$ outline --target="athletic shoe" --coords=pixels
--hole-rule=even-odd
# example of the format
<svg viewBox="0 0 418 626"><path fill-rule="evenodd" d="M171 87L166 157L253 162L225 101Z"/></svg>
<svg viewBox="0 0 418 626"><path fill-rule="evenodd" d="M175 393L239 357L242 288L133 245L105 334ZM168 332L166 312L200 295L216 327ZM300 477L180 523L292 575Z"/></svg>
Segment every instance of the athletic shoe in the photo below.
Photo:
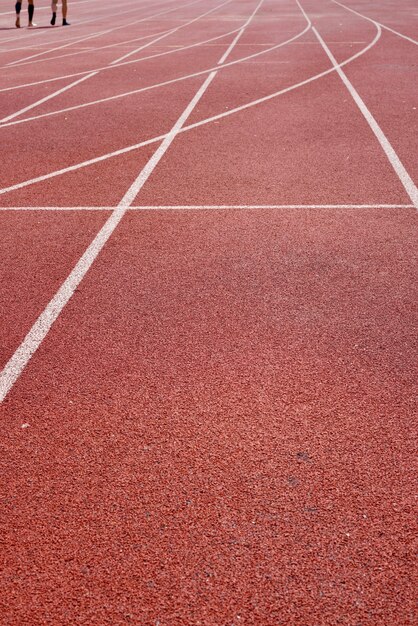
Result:
<svg viewBox="0 0 418 626"><path fill-rule="evenodd" d="M56 15L55 11L52 15L52 18L50 22L51 25L54 26L56 22Z"/></svg>

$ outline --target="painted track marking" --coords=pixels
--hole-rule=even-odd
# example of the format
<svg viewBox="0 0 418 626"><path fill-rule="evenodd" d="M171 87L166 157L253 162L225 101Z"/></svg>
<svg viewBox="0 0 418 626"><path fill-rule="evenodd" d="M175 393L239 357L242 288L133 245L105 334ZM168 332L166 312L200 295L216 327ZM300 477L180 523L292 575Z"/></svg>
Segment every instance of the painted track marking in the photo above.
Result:
<svg viewBox="0 0 418 626"><path fill-rule="evenodd" d="M220 69L224 69L240 63L244 63L250 60L266 54L281 47L285 46L304 35L311 27L310 21L305 29L290 39L275 45L269 48L228 63L219 63L211 68L165 81L113 96L73 106L17 121L8 123L11 117L0 120L0 128L16 124L26 123L31 121L77 110L137 94L167 86L186 80L198 77ZM153 57L146 57L138 60L138 62L157 56L161 56L168 53L161 53L158 55L153 55ZM45 98L50 99L63 91L60 90ZM24 109L27 111L39 104L35 103ZM93 70L89 77L98 74L98 71ZM12 114L15 118L20 112ZM78 76L83 73L74 74L71 76ZM183 48L171 52L184 50ZM110 69L107 65L104 69ZM46 101L44 97L41 102ZM226 36L227 35L223 35L219 38Z"/></svg>
<svg viewBox="0 0 418 626"><path fill-rule="evenodd" d="M0 89L0 93L48 83L84 75L94 71L100 72L138 63L146 59L147 57L138 59L121 62L120 64L112 66L110 65L102 66L98 68L92 68L92 69L51 78L36 82L28 83ZM270 52L279 47L286 45L295 39L304 35L309 29L311 25L310 21L308 26L293 37L286 41L273 46L267 50L261 51L244 58L247 59ZM174 79L173 81L184 80L205 74L218 69L218 65L202 71ZM223 65L227 67L234 65L245 59L240 59Z"/></svg>
<svg viewBox="0 0 418 626"><path fill-rule="evenodd" d="M196 17L190 21L170 30L163 34L159 37L152 41L136 49L131 51L115 60L110 63L110 65L115 65L123 61L127 58L154 44L186 27L187 27L196 22L216 11L220 8L232 2L232 0L226 0L226 1Z"/></svg>
<svg viewBox="0 0 418 626"><path fill-rule="evenodd" d="M99 254L144 185L174 140L199 101L217 74L217 71L211 72L156 151L141 171L118 205L77 263L75 267L35 322L23 341L4 367L0 374L0 403L2 403L13 386L44 339ZM246 27L251 22L264 0L260 1L246 23ZM228 55L233 48L228 47Z"/></svg>
<svg viewBox="0 0 418 626"><path fill-rule="evenodd" d="M386 155L392 167L396 173L405 190L415 207L418 208L418 189L392 146L374 117L356 90L343 71L330 50L314 26L313 31L321 44L330 61L366 120Z"/></svg>
<svg viewBox="0 0 418 626"><path fill-rule="evenodd" d="M40 53L15 61L4 66L5 69L11 66L18 66L47 61L72 55L65 55L44 59L38 59L34 62L29 60L44 55L45 55L60 49L65 48L85 40L87 40L127 28L137 24L149 21L156 17L202 2L202 0L193 0L193 1L183 5L178 6L178 7L144 17L134 21L129 21L123 24L101 32L90 35L77 41L73 41L69 43L59 47L44 51ZM144 8L146 3L141 5L137 8ZM233 0L226 0L229 2ZM154 35L150 35L151 38Z"/></svg>
<svg viewBox="0 0 418 626"><path fill-rule="evenodd" d="M161 135L138 143L85 161L35 178L30 179L2 189L0 189L0 195L14 191L24 187L92 165L130 152L163 140L166 134ZM179 132L181 133L192 130L201 126L217 121L268 101L281 95L304 86L312 82L330 74L336 70L333 66L323 72L298 83L263 97L240 106L184 127ZM375 45L380 37L381 32L379 29L376 35L372 42L362 50L350 57L340 64L341 67L349 63L364 54Z"/></svg>
<svg viewBox="0 0 418 626"><path fill-rule="evenodd" d="M88 79L89 79L99 74L99 71L94 70L82 78L73 82L41 99L7 116L0 121L0 129L2 124L6 123L35 108L51 100L69 90ZM205 13L197 17L183 25L181 27L188 26L208 13ZM231 2L233 0L225 0L227 1L222 3L209 12L212 12L225 5ZM153 40L144 46L144 48L149 46L162 38L158 38ZM186 5L182 5L178 8L183 8L191 4L195 4L195 1ZM154 17L161 14L157 14L152 17ZM105 31L109 33L113 31ZM144 21L145 18L142 20L137 21ZM111 29L116 31L117 29Z"/></svg>
<svg viewBox="0 0 418 626"><path fill-rule="evenodd" d="M81 19L77 24L77 26L84 25L93 22L97 22L97 20L102 18L117 17L124 14L130 13L132 11L132 7L131 9L121 12L114 13L99 15L94 15L96 16L91 18L85 19ZM18 36L20 40L24 38L27 39L35 37L39 35L46 34L51 30L48 28L44 29L40 28L36 28L27 35L20 34L20 32ZM17 41L17 36L4 40L0 40L1 45L2 44L9 41ZM30 45L26 47L30 49ZM50 11L50 7L47 9Z"/></svg>
<svg viewBox="0 0 418 626"><path fill-rule="evenodd" d="M406 40L418 46L418 41L415 40L391 28L384 24L366 16L351 8L343 4L337 0L332 0L334 3L366 20L371 22L376 25L378 25L382 28L389 31Z"/></svg>

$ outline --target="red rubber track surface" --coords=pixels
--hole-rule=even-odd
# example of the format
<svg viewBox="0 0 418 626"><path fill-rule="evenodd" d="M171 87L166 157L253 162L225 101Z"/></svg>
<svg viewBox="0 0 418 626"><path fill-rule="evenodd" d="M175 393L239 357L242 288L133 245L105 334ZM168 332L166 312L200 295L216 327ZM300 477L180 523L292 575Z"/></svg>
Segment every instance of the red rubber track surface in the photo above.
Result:
<svg viewBox="0 0 418 626"><path fill-rule="evenodd" d="M417 620L415 600L417 381L417 201L417 96L414 78L418 47L418 23L413 0L345 0L342 6L329 0L265 0L198 0L69 2L70 28L49 28L49 3L37 1L34 30L14 29L13 4L0 0L0 279L0 397L8 370L52 300L122 205L128 208L35 348L31 350L0 405L1 547L0 624L7 626L80 625L412 626ZM340 64L345 76L367 110L366 116L332 65L324 45ZM164 140L183 113L181 132ZM373 119L385 137L380 144L372 130Z"/></svg>

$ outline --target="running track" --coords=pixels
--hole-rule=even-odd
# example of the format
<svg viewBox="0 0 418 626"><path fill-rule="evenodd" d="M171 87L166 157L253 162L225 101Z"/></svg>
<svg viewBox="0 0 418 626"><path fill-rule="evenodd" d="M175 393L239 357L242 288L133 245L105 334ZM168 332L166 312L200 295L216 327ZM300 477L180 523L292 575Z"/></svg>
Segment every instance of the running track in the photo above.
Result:
<svg viewBox="0 0 418 626"><path fill-rule="evenodd" d="M37 1L37 29L13 29L13 3L0 0L0 267L1 532L2 540L0 622L8 626L60 625L405 626L416 624L414 588L416 438L417 322L417 73L418 12L415 0L156 0L70 1L71 29L48 28L49 2Z"/></svg>

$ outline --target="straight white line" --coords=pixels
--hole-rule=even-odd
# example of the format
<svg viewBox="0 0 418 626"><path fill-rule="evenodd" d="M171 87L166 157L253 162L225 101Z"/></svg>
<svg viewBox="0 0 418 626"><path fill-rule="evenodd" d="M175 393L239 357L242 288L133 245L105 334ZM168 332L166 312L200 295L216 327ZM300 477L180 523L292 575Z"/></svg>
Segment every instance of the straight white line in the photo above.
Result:
<svg viewBox="0 0 418 626"><path fill-rule="evenodd" d="M92 39L108 33L112 32L113 29L109 29L111 30L102 31L98 33L94 33L71 41L56 47L41 51L31 55L8 63L2 67L7 68L11 66L20 66L20 64L25 65L24 61L28 61L28 60L52 53L52 52L66 48L78 43Z"/></svg>
<svg viewBox="0 0 418 626"><path fill-rule="evenodd" d="M303 36L311 27L310 21L303 30L290 39L275 45L269 48L221 65L221 60L217 65L210 68L151 85L150 85L116 95L58 110L4 124L0 120L0 129L12 125L27 123L35 120L53 116L81 109L137 94L151 90L167 86L206 74L212 71L216 71L239 64L266 54L286 45ZM153 55L149 57L144 57L135 62L146 60L157 56L161 56L168 53L161 53L158 55ZM81 74L72 74L73 77ZM108 65L103 69L109 69ZM123 64L113 67L119 67ZM227 36L223 34L221 37ZM239 37L234 39L237 41Z"/></svg>
<svg viewBox="0 0 418 626"><path fill-rule="evenodd" d="M128 13L132 12L132 6L130 9L122 12L120 10L116 13L107 14L109 13L97 14L95 11L95 16L91 18L87 19L83 19L79 20L74 28L76 28L82 25L88 24L92 22L96 22L101 19L106 19L114 17L119 18L120 15L124 15ZM39 28L33 30L29 33L26 36L19 32L17 36L7 39L0 39L0 44L10 41L20 41L24 39L32 38L39 35L45 35L56 29L50 28ZM73 35L72 37L67 37L62 41L68 41L74 39ZM25 48L30 49L32 45L29 45ZM51 11L50 6L47 10ZM166 4L165 0L162 4ZM17 29L13 29L15 33ZM12 51L17 49L15 47ZM24 49L23 47L18 49Z"/></svg>
<svg viewBox="0 0 418 626"><path fill-rule="evenodd" d="M88 160L41 176L21 182L6 188L0 189L0 195L15 191L21 188L92 165L130 152L163 140L167 135L163 134L158 136L98 157L93 158ZM334 72L336 68L332 67L299 83L298 83L263 97L222 113L189 125L182 128L180 132L186 132L207 124L217 121L234 114L271 100L281 95L292 91L330 74ZM358 52L341 63L341 67L358 58L372 48L379 39L381 32L379 28L376 36L364 49Z"/></svg>
<svg viewBox="0 0 418 626"><path fill-rule="evenodd" d="M266 205L259 204L251 205L244 205L240 204L232 205L137 205L139 206L130 205L127 209L128 211L161 210L233 210L237 209L246 210L267 209L271 210L290 209L396 209L415 208L413 204L377 204L288 204ZM9 207L0 207L0 212L14 211L16 212L23 211L27 212L34 211L66 212L83 211L113 211L116 209L112 206L25 206Z"/></svg>
<svg viewBox="0 0 418 626"><path fill-rule="evenodd" d="M178 133L179 130L189 116L216 74L214 71L205 81L167 136L143 169L106 222L82 256L70 274L34 324L19 347L10 359L0 374L0 403L2 403L33 355L39 347L63 309L69 301L80 283L120 222L129 206L152 173Z"/></svg>
<svg viewBox="0 0 418 626"><path fill-rule="evenodd" d="M33 103L0 120L0 129L2 124L4 124L35 108L56 97L97 74L97 72L93 72L90 74L88 74L64 87Z"/></svg>
<svg viewBox="0 0 418 626"><path fill-rule="evenodd" d="M202 2L202 0L194 0L186 4L180 5L174 9L172 8L139 19L134 21L131 21L104 31L92 34L82 39L68 43L62 46L43 51L39 53L15 61L4 66L3 66L5 70L12 65L24 66L30 64L43 62L63 58L67 58L76 54L80 54L80 52L64 55L58 55L50 58L42 59L38 59L34 62L29 60L44 55L45 55L60 49L69 47L84 40L95 38L111 33L115 31L125 29L134 25L152 20L153 18ZM140 38L143 39L152 37L155 35L147 35ZM97 49L102 49L108 47L112 47L117 44L112 44L112 46L106 46ZM141 4L142 9L145 5ZM138 40L139 38L132 40L134 41ZM229 2L233 0L228 0Z"/></svg>
<svg viewBox="0 0 418 626"><path fill-rule="evenodd" d="M226 1L207 11L188 22L185 23L162 34L161 36L146 44L129 52L115 60L110 63L110 65L114 65L123 61L127 58L136 54L146 48L176 32L200 20L204 17L216 11L225 5L230 4L233 0L226 0Z"/></svg>
<svg viewBox="0 0 418 626"><path fill-rule="evenodd" d="M14 125L19 125L47 117L54 116L69 110L76 110L80 107L83 108L90 105L89 103L82 105L77 105L74 107L70 107L64 110L53 111L48 113L38 115L18 120L10 121L33 109L47 101L63 93L74 86L88 78L90 78L99 73L95 71L70 84L65 87L54 92L42 99L22 109L7 117L0 120L0 128L7 127ZM196 42L192 44L164 52L151 55L142 59L145 60L170 55L174 53L183 51L191 48L203 46L209 42L224 38L235 33L237 29L215 37L208 40ZM224 47L225 44L218 44L216 45ZM116 96L111 98L118 98L124 96Z"/></svg>
<svg viewBox="0 0 418 626"><path fill-rule="evenodd" d="M204 43L214 41L235 33L240 29L234 29L234 30L226 32L206 40L199 41L192 44L182 45L173 45L167 44L159 46L155 46L157 49L164 48L169 48L170 50L154 54L140 59L142 61L161 56L165 56L177 52L183 51L204 44ZM159 31L159 32L129 40L103 46L92 48L91 52L95 53L104 49L117 48L129 48L128 44L147 39L166 33L168 31ZM85 52L85 50L80 51L75 53L53 57L59 59L80 54ZM212 44L212 47L224 47L225 44Z"/></svg>
<svg viewBox="0 0 418 626"><path fill-rule="evenodd" d="M86 50L95 53L99 51L106 50L114 48L121 48L125 47L129 49L128 45L136 42L153 38L169 31L166 30L140 36L135 38L113 43L100 46L82 47L78 47L73 51L69 53L59 55L46 59L49 61L66 58L73 57L77 55L84 54ZM32 63L37 63L45 61L45 59L41 59Z"/></svg>
<svg viewBox="0 0 418 626"><path fill-rule="evenodd" d="M343 4L336 0L331 0L336 4L349 11L354 14L355 14L364 19L382 27L383 29L387 30L400 37L418 46L418 41L414 40L414 39L403 34L391 28L384 24L366 16L366 15L362 14L355 10Z"/></svg>
<svg viewBox="0 0 418 626"><path fill-rule="evenodd" d="M68 78L78 77L93 71L104 71L139 63L149 57L143 58L125 61L117 65L108 65L83 71L60 76L35 82L12 86L0 89L0 93L7 91L15 90L19 89L61 80ZM302 36L309 29L311 25L309 21L309 26L295 36L284 42L277 44L266 50L245 57L245 59L249 59L267 53L288 43ZM217 69L217 66L202 71L174 79L174 81L169 81L157 85L151 86L151 88L165 84L194 77L205 74ZM225 64L225 68L240 62L239 60ZM235 30L231 32L236 32Z"/></svg>
<svg viewBox="0 0 418 626"><path fill-rule="evenodd" d="M0 129L2 124L4 124L37 107L69 90L75 86L99 74L99 71L92 71L92 72L62 88L35 102L0 120ZM138 49L146 48L162 38L162 37L155 39ZM209 13L231 2L233 0L226 0L226 1L214 8ZM207 14L206 13L181 26L186 26ZM183 8L196 3L196 0L185 5L182 5L178 8ZM105 32L111 32L118 29L119 27ZM137 20L141 22L145 20ZM201 0L197 0L199 3Z"/></svg>
<svg viewBox="0 0 418 626"><path fill-rule="evenodd" d="M414 205L404 204L315 204L306 205L302 204L290 204L264 205L260 204L258 205L169 205L151 206L131 206L130 210L138 211L145 210L233 210L237 209L241 210L270 209L274 210L289 209L379 209L387 209L414 208Z"/></svg>
<svg viewBox="0 0 418 626"><path fill-rule="evenodd" d="M341 68L330 50L314 26L313 31L338 74L369 125L374 134L379 142L389 161L399 178L405 190L415 207L418 208L418 189L404 166L384 133L358 93Z"/></svg>
<svg viewBox="0 0 418 626"><path fill-rule="evenodd" d="M139 192L150 176L170 146L197 104L217 74L216 70L209 75L182 114L172 128L121 200L118 206L113 212L80 259L60 288L36 321L19 347L10 359L0 374L0 404L4 400L35 352L39 347L63 309L71 298L80 283L114 231ZM255 15L264 0L260 0L251 17Z"/></svg>

